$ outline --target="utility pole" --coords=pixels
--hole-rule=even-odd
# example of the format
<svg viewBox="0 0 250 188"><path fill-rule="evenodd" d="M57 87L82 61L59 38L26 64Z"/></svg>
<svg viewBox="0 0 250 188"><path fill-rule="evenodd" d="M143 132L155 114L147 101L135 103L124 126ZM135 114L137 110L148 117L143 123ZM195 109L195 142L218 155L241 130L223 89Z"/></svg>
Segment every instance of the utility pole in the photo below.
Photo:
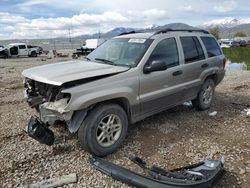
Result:
<svg viewBox="0 0 250 188"><path fill-rule="evenodd" d="M69 28L69 41L71 44L71 28Z"/></svg>

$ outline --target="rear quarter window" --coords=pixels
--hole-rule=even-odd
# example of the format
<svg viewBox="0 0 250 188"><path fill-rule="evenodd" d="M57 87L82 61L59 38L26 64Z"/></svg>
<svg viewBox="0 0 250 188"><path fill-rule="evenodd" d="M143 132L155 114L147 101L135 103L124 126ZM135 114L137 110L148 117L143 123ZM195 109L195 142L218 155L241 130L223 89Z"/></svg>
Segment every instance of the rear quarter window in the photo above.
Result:
<svg viewBox="0 0 250 188"><path fill-rule="evenodd" d="M201 37L201 39L207 51L208 57L213 57L218 56L222 54L221 51L221 50L216 40L212 37Z"/></svg>

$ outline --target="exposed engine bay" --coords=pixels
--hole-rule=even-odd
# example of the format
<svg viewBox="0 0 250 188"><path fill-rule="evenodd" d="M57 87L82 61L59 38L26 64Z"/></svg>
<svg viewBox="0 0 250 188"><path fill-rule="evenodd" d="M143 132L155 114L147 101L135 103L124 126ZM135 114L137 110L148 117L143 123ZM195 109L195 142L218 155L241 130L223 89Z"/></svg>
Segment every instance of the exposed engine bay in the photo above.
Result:
<svg viewBox="0 0 250 188"><path fill-rule="evenodd" d="M26 95L27 101L32 108L36 108L39 112L39 104L41 104L45 102L54 102L59 100L63 98L70 97L69 95L61 93L62 87L48 84L40 82L27 78L25 78L24 85L25 91L24 95Z"/></svg>
<svg viewBox="0 0 250 188"><path fill-rule="evenodd" d="M41 117L36 117L36 122L32 116L28 126L29 127L48 127L54 124L59 121L66 124L70 132L73 133L77 131L83 119L86 115L86 110L75 111L65 110L66 107L70 99L70 94L60 92L68 87L64 86L57 86L39 82L25 77L24 88L25 88L24 93L26 99L28 103L31 107L36 109L40 116ZM40 135L50 131L49 129L41 129L43 133L33 135L33 138L37 136L43 137ZM28 128L28 134L30 135L34 134L31 128ZM76 83L72 83L71 86L78 84ZM42 138L37 138L37 140L41 140Z"/></svg>

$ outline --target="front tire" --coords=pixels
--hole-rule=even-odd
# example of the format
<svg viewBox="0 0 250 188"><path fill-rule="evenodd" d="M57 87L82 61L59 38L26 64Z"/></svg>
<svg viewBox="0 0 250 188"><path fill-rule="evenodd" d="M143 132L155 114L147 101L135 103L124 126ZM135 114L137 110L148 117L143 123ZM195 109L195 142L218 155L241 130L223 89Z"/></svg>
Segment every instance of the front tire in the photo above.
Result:
<svg viewBox="0 0 250 188"><path fill-rule="evenodd" d="M90 111L81 126L78 132L78 138L80 142L81 147L89 152L94 155L101 157L108 155L116 151L120 147L124 140L127 134L128 124L128 120L126 112L124 111L122 107L116 104L100 104Z"/></svg>
<svg viewBox="0 0 250 188"><path fill-rule="evenodd" d="M215 89L215 85L213 80L209 78L210 79L206 79L201 88L201 89L198 94L196 100L195 98L192 102L194 106L197 110L201 110L201 111L209 109L211 105L212 100L214 96Z"/></svg>

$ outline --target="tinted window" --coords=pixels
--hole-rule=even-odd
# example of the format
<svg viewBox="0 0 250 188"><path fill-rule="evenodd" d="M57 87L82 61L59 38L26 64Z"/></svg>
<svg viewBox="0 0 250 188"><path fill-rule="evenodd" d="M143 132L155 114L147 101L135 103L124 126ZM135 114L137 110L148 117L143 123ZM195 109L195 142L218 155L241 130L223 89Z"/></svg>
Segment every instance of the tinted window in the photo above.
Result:
<svg viewBox="0 0 250 188"><path fill-rule="evenodd" d="M182 45L184 54L185 62L186 63L188 63L200 60L205 58L201 45L197 37L182 37L180 38Z"/></svg>
<svg viewBox="0 0 250 188"><path fill-rule="evenodd" d="M24 45L19 45L19 49L26 49L26 46Z"/></svg>
<svg viewBox="0 0 250 188"><path fill-rule="evenodd" d="M151 61L156 60L161 60L165 62L168 66L169 67L171 67L179 65L179 58L178 51L175 39L173 38L167 38L169 39L165 39L159 42L155 48L150 56L149 60Z"/></svg>
<svg viewBox="0 0 250 188"><path fill-rule="evenodd" d="M208 57L212 57L221 55L221 51L219 47L217 42L216 41L213 37L201 37L201 39L204 44L208 54Z"/></svg>

